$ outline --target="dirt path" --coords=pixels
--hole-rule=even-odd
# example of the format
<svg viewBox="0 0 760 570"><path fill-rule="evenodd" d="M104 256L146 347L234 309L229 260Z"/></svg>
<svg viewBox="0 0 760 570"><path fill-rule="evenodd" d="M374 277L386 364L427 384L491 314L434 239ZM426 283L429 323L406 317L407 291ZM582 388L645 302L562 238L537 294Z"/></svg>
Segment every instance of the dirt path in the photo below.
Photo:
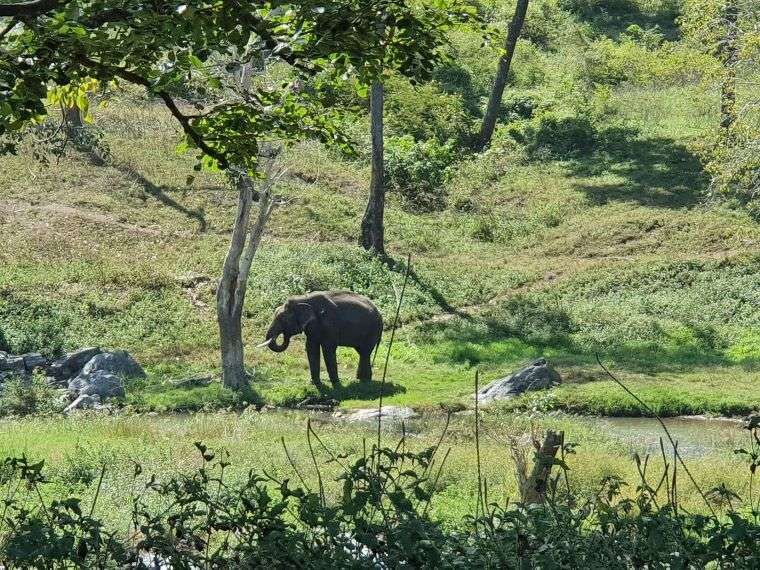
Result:
<svg viewBox="0 0 760 570"><path fill-rule="evenodd" d="M16 218L22 218L30 214L49 214L56 217L67 218L77 218L84 221L115 227L129 232L156 237L167 235L164 231L155 228L143 227L117 220L112 215L101 212L74 207L58 203L40 204L33 204L19 200L0 200L0 210L5 214L10 214ZM10 223L7 219L3 223Z"/></svg>

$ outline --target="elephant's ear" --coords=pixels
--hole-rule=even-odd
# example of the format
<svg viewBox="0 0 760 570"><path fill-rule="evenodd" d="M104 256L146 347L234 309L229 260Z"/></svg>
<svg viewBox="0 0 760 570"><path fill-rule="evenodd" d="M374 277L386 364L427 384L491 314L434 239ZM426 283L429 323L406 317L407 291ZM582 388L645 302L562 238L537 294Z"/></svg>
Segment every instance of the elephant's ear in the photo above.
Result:
<svg viewBox="0 0 760 570"><path fill-rule="evenodd" d="M318 319L327 335L332 335L336 333L338 328L338 307L334 301L325 295L320 294L314 296L311 303L316 313Z"/></svg>
<svg viewBox="0 0 760 570"><path fill-rule="evenodd" d="M294 311L299 327L306 331L317 322L317 312L311 304L300 302L295 304Z"/></svg>

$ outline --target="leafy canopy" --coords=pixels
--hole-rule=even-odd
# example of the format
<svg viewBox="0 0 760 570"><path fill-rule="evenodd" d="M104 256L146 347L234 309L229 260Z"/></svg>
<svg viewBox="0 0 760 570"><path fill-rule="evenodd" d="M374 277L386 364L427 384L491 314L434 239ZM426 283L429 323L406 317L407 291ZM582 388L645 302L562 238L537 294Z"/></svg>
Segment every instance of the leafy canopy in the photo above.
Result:
<svg viewBox="0 0 760 570"><path fill-rule="evenodd" d="M113 80L142 85L150 95L160 98L181 125L185 135L184 149L197 149L199 161L195 168L225 169L235 164L254 172L260 143L264 139L292 140L312 138L350 150L350 144L320 101L320 86L354 76L365 86L389 67L411 77L426 77L443 55L446 31L454 24L474 18L474 9L460 0L429 0L421 4L398 0L303 0L299 1L191 0L145 2L141 0L38 0L19 4L0 4L0 137L12 135L49 113L45 101L50 91L68 85L91 85L94 79L104 85ZM257 81L243 91L230 80L229 70L248 62L265 68L282 64L288 69L283 82ZM189 79L199 79L215 90L214 104L191 106L175 97ZM12 139L3 150L14 151Z"/></svg>

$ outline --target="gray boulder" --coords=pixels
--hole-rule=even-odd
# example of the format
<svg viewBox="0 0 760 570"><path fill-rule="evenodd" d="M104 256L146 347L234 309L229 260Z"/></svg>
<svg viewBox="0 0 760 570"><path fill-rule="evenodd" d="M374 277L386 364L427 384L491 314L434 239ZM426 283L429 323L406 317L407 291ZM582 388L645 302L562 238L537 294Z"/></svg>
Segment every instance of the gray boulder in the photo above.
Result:
<svg viewBox="0 0 760 570"><path fill-rule="evenodd" d="M393 406L383 406L381 413L381 420L398 421L414 418L417 415L413 409L407 407ZM349 421L377 421L379 413L378 408L367 408L357 410L353 412L345 418Z"/></svg>
<svg viewBox="0 0 760 570"><path fill-rule="evenodd" d="M63 357L58 359L49 366L47 372L47 374L60 380L65 380L77 376L82 368L95 356L101 352L100 347L89 347L70 353Z"/></svg>
<svg viewBox="0 0 760 570"><path fill-rule="evenodd" d="M486 402L496 400L509 399L528 391L547 389L561 382L561 376L544 358L540 358L506 377L495 380L477 392L479 401Z"/></svg>
<svg viewBox="0 0 760 570"><path fill-rule="evenodd" d="M44 368L48 363L47 359L39 353L27 353L22 356L26 370L31 372L38 368Z"/></svg>
<svg viewBox="0 0 760 570"><path fill-rule="evenodd" d="M10 379L18 376L15 372L9 371L3 371L1 372L0 373L0 386Z"/></svg>
<svg viewBox="0 0 760 570"><path fill-rule="evenodd" d="M0 371L13 373L14 374L24 374L26 370L23 357L15 356L5 353L0 357Z"/></svg>
<svg viewBox="0 0 760 570"><path fill-rule="evenodd" d="M86 409L92 409L100 404L100 397L97 395L80 395L70 404L64 409L64 413L69 413L75 410Z"/></svg>
<svg viewBox="0 0 760 570"><path fill-rule="evenodd" d="M106 398L110 397L123 398L126 396L123 381L120 377L102 370L98 370L88 374L83 373L70 381L68 385L69 391L81 395L97 395L101 398Z"/></svg>
<svg viewBox="0 0 760 570"><path fill-rule="evenodd" d="M100 371L118 376L124 379L129 378L144 378L146 375L143 369L131 355L125 350L110 352L104 352L96 355L85 364L80 375L88 376Z"/></svg>

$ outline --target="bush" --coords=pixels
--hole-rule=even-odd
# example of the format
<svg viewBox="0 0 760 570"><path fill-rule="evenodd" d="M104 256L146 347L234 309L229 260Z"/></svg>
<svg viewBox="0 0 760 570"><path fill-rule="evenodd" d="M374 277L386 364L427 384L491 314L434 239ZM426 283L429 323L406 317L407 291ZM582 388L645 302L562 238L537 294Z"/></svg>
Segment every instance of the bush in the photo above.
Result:
<svg viewBox="0 0 760 570"><path fill-rule="evenodd" d="M13 415L20 416L60 411L61 407L56 398L56 392L44 376L36 374L30 378L16 377L8 379L3 385L0 394L0 416Z"/></svg>
<svg viewBox="0 0 760 570"><path fill-rule="evenodd" d="M386 142L385 161L385 170L389 190L397 193L401 196L406 207L411 210L426 212L444 209L446 204L445 184L450 166L454 159L452 144L441 144L434 140L418 142L408 137L389 138Z"/></svg>
<svg viewBox="0 0 760 570"><path fill-rule="evenodd" d="M169 567L174 568L470 568L758 568L760 529L751 504L745 506L738 495L721 483L704 494L709 516L682 511L676 498L677 479L667 463L661 468L647 461L630 493L625 482L614 476L605 477L586 501L570 481L574 444L562 442L541 502L529 504L512 501L503 506L479 496L475 514L449 526L431 519L428 508L439 492L444 462L435 446L419 452L408 451L403 439L396 447L372 448L355 457L328 455L343 468L338 478L343 493L329 501L320 475L318 487L310 488L295 468L300 484L251 469L246 477L235 479L225 470L231 463L227 453L218 455L197 441L200 468L159 481L154 474L141 483L142 467L136 463L129 494L130 518L138 531L125 541L94 515L95 503L84 509L79 498L45 499L43 462L31 463L25 457L5 459L0 468L2 486L8 487L0 559L9 568ZM748 449L736 450L753 474L757 466L759 418L752 418L747 426L755 440ZM527 478L526 450L513 443L512 451L518 473Z"/></svg>
<svg viewBox="0 0 760 570"><path fill-rule="evenodd" d="M715 132L693 145L711 178L710 191L712 196L745 209L753 219L760 221L760 119L760 106L756 106L734 123L729 134L722 132Z"/></svg>
<svg viewBox="0 0 760 570"><path fill-rule="evenodd" d="M503 122L510 122L523 119L529 119L533 117L537 110L542 106L538 95L534 93L515 91L513 90L503 96L500 113L500 117Z"/></svg>
<svg viewBox="0 0 760 570"><path fill-rule="evenodd" d="M526 18L520 37L543 49L553 49L558 47L563 33L567 29L567 24L570 19L569 14L560 8L555 0L534 0L530 5L530 17ZM505 22L512 17L513 9L509 15L504 17Z"/></svg>
<svg viewBox="0 0 760 570"><path fill-rule="evenodd" d="M591 151L599 139L595 124L589 116L579 115L561 115L552 111L547 111L536 115L533 119L512 124L507 129L508 134L524 147L528 154L534 154L541 150L547 151L559 158L577 155Z"/></svg>
<svg viewBox="0 0 760 570"><path fill-rule="evenodd" d="M593 86L605 85L614 86L623 83L646 85L654 82L670 85L681 85L685 82L694 82L706 77L716 76L716 60L684 44L663 41L663 35L658 28L642 28L637 25L630 25L620 37L620 41L604 38L590 43L584 53L582 61L582 80Z"/></svg>
<svg viewBox="0 0 760 570"><path fill-rule="evenodd" d="M16 354L22 354L28 352L40 352L52 358L64 352L66 330L70 323L68 317L50 305L10 296L0 297L0 319L3 323L4 329L0 334L0 348Z"/></svg>
<svg viewBox="0 0 760 570"><path fill-rule="evenodd" d="M388 133L397 136L409 136L418 141L434 140L441 144L445 144L450 141L457 145L466 145L471 128L472 119L465 110L461 95L444 93L435 81L414 86L404 79L392 76L386 83L385 120Z"/></svg>

